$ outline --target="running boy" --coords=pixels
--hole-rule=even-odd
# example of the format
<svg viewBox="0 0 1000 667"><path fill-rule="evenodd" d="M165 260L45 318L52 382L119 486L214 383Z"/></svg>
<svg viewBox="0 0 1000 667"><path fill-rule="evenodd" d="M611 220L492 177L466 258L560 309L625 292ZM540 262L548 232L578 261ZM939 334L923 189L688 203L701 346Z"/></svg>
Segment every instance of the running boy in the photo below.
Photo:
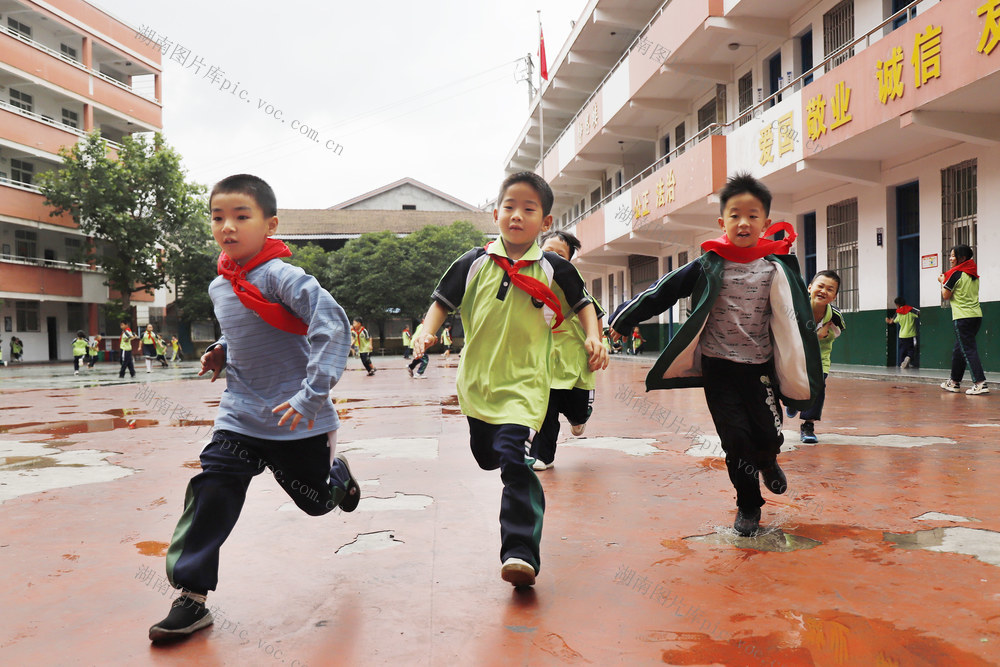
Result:
<svg viewBox="0 0 1000 667"><path fill-rule="evenodd" d="M278 226L274 193L264 180L248 175L233 175L214 185L210 197L212 235L222 250L218 262L219 275L208 288L223 335L203 356L200 375L211 371L213 381L226 369L226 384L216 417L213 436L200 455L202 471L190 480L185 497L185 508L167 551L166 568L170 583L181 590L167 617L148 630L151 641L181 638L213 623L213 617L205 605L207 592L217 587L220 549L240 514L251 479L267 466L297 506L311 516L323 515L338 507L347 513L356 509L361 491L342 455L334 456L339 422L329 394L345 367L350 340L347 315L326 290L300 268L279 260L292 254L284 243L271 238ZM311 434L294 432L302 420Z"/></svg>
<svg viewBox="0 0 1000 667"><path fill-rule="evenodd" d="M134 378L136 374L133 361L132 350L132 341L137 337L132 332L129 326L129 321L123 319L120 324L121 333L120 340L120 356L121 366L119 374L119 378L123 378L127 369L130 373L130 377Z"/></svg>
<svg viewBox="0 0 1000 667"><path fill-rule="evenodd" d="M535 173L523 172L507 176L502 185L494 215L501 237L484 248L472 249L453 262L435 289L422 331L415 337L414 356L423 354L450 312L461 309L466 340L458 367L457 392L461 409L469 420L471 449L479 466L486 471L500 468L503 487L500 511L502 579L516 586L533 585L540 566L540 541L545 498L540 484L527 459L533 434L543 423L551 382L552 318L557 329L564 311L572 311L581 319L590 369L606 368L607 355L600 343L600 331L595 309L575 268L555 253L542 253L534 239L552 224L553 193L547 183Z"/></svg>
<svg viewBox="0 0 1000 667"><path fill-rule="evenodd" d="M783 440L778 398L800 409L809 406L819 392L822 377L819 351L806 292L795 257L787 253L795 236L787 222L770 227L769 212L772 196L767 187L748 174L736 174L719 193L721 214L717 223L725 234L702 244L704 255L663 277L638 296L618 308L609 323L617 337L627 336L635 325L672 307L681 297L692 296L693 311L654 364L646 378L646 390L702 386L725 454L730 479L736 491L737 511L734 528L740 535L750 536L758 529L763 501L758 478L759 470L770 492L785 493L788 484L776 458ZM761 240L782 228L792 233L780 241Z"/></svg>
<svg viewBox="0 0 1000 667"><path fill-rule="evenodd" d="M847 327L842 313L831 304L839 292L840 276L832 270L825 270L817 273L808 286L813 318L813 324L819 343L823 375L823 380L818 394L812 405L801 412L800 441L807 444L814 444L819 441L815 433L815 421L820 421L825 401L825 384L830 368L833 343ZM790 418L796 416L796 410L789 406L786 411Z"/></svg>
<svg viewBox="0 0 1000 667"><path fill-rule="evenodd" d="M87 355L88 353L88 368L93 368L100 354L100 346L103 336L101 335L96 335L91 343L88 344Z"/></svg>
<svg viewBox="0 0 1000 667"><path fill-rule="evenodd" d="M564 415L570 424L573 436L581 436L592 413L595 385L594 373L589 367L587 350L584 346L586 336L579 321L567 318L553 335L552 368L552 385L549 393L547 410L542 426L532 440L530 455L534 460L532 466L535 471L549 470L553 465L560 427L559 414ZM568 261L581 247L580 241L572 234L562 231L547 231L540 237L542 252L553 252ZM598 321L605 315L596 303ZM564 316L572 314L564 311Z"/></svg>
<svg viewBox="0 0 1000 667"><path fill-rule="evenodd" d="M72 343L72 349L74 368L74 375L79 375L79 370L80 364L87 352L89 342L85 333L81 330L77 332L77 336Z"/></svg>
<svg viewBox="0 0 1000 667"><path fill-rule="evenodd" d="M374 375L376 370L370 359L370 355L373 350L372 340L368 330L364 327L362 317L357 317L353 319L352 330L358 347L359 355L368 376Z"/></svg>
<svg viewBox="0 0 1000 667"><path fill-rule="evenodd" d="M919 316L919 310L907 305L904 297L898 297L893 301L897 307L892 317L886 318L886 324L898 324L899 328L897 339L897 364L904 369L912 365L916 355L916 327Z"/></svg>

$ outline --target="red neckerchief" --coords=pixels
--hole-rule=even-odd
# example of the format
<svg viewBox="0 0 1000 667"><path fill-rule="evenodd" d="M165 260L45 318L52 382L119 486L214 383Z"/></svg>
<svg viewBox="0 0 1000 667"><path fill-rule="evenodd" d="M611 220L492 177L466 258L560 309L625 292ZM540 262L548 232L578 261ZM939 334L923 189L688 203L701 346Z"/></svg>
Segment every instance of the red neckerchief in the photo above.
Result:
<svg viewBox="0 0 1000 667"><path fill-rule="evenodd" d="M975 262L972 258L958 264L944 273L945 278L945 282L947 282L955 272L964 272L974 279L978 279L977 267Z"/></svg>
<svg viewBox="0 0 1000 667"><path fill-rule="evenodd" d="M506 273L514 285L532 297L540 301L554 312L554 322L551 329L556 329L564 319L558 298L549 286L532 277L520 274L520 270L532 264L538 260L519 260L515 262L508 258L493 254L488 251L489 243L485 248L491 260Z"/></svg>
<svg viewBox="0 0 1000 667"><path fill-rule="evenodd" d="M905 305L900 307L896 309L896 313L900 315L904 315L910 312L910 311L914 309L909 305Z"/></svg>
<svg viewBox="0 0 1000 667"><path fill-rule="evenodd" d="M268 238L261 251L242 266L232 260L224 252L220 253L217 266L218 274L231 282L234 292L244 306L256 312L265 322L283 331L304 336L308 330L307 324L280 304L267 301L259 289L246 278L249 271L272 259L291 256L291 250L280 240Z"/></svg>
<svg viewBox="0 0 1000 667"><path fill-rule="evenodd" d="M778 222L769 227L755 246L744 248L733 245L725 234L717 238L701 243L702 250L706 252L712 251L727 260L742 263L750 262L764 257L771 254L788 254L793 243L797 236L791 224L787 222ZM788 235L780 240L765 240L765 237L770 236L781 230L787 231Z"/></svg>

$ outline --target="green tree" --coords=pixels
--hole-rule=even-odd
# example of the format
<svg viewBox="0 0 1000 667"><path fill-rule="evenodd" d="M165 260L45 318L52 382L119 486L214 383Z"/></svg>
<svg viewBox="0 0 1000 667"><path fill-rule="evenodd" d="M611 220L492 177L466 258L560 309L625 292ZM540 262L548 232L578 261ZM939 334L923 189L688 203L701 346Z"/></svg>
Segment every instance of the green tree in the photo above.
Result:
<svg viewBox="0 0 1000 667"><path fill-rule="evenodd" d="M308 274L314 276L323 287L330 291L331 284L330 253L317 244L309 242L304 245L299 245L291 243L287 244L292 252L292 257L285 259L288 263L300 267Z"/></svg>
<svg viewBox="0 0 1000 667"><path fill-rule="evenodd" d="M220 251L212 235L208 219L207 205L202 198L193 198L200 206L200 212L192 217L191 221L165 240L165 259L167 274L172 277L176 296L176 303L179 321L187 323L197 320L214 320L214 312L211 300L208 294L208 287L217 275L217 262Z"/></svg>
<svg viewBox="0 0 1000 667"><path fill-rule="evenodd" d="M468 221L457 221L448 226L425 227L406 238L406 260L402 267L402 279L399 286L401 300L400 305L403 316L418 321L422 319L430 303L431 295L441 277L451 264L466 251L486 244L488 238Z"/></svg>
<svg viewBox="0 0 1000 667"><path fill-rule="evenodd" d="M54 215L69 213L82 232L87 235L85 255L100 265L106 276L106 285L120 293L124 312L131 313L131 295L140 291L150 293L167 284L169 263L163 260L168 240L194 221L204 221L204 209L197 203L200 187L186 183L179 154L167 145L158 132L150 140L143 136L126 136L115 155L96 130L75 145L59 150L64 162L62 168L38 175L38 183ZM98 258L94 241L103 241L106 252Z"/></svg>

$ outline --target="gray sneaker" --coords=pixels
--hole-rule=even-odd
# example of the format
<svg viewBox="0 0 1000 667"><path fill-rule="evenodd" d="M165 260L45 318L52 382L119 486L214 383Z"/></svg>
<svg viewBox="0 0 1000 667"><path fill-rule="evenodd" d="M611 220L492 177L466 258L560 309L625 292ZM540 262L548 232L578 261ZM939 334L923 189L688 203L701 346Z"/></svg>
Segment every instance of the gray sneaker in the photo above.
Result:
<svg viewBox="0 0 1000 667"><path fill-rule="evenodd" d="M960 384L950 379L949 379L940 385L941 388L947 391L954 393L960 393Z"/></svg>

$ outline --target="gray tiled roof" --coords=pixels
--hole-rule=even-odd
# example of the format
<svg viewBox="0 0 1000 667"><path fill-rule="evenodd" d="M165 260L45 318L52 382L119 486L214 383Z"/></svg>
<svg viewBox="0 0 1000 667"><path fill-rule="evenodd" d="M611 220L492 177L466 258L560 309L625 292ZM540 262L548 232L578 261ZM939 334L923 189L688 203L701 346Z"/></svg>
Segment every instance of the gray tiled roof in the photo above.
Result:
<svg viewBox="0 0 1000 667"><path fill-rule="evenodd" d="M301 235L358 235L369 232L390 231L400 234L412 233L428 225L446 226L456 221L467 221L484 233L498 233L491 212L465 211L357 210L303 209L278 209L279 222L277 236L285 238Z"/></svg>

